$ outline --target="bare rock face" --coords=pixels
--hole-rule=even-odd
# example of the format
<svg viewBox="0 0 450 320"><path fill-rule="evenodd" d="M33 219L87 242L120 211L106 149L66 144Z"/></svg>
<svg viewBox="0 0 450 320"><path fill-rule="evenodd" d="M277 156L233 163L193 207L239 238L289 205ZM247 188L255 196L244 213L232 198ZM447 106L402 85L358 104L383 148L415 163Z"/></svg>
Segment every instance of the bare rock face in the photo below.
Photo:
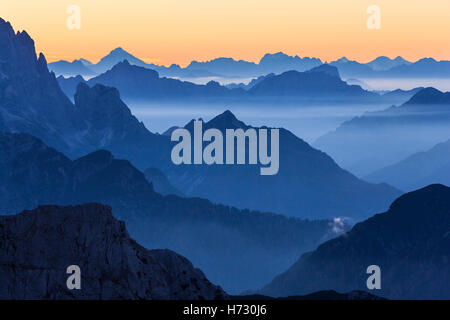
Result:
<svg viewBox="0 0 450 320"><path fill-rule="evenodd" d="M26 211L14 216L0 216L0 299L223 299L228 297L221 288L210 283L200 270L194 268L188 260L169 250L147 250L130 238L123 222L113 219L110 207L97 204L85 204L87 205L62 207L58 206L41 206L34 210ZM68 289L66 282L70 274L65 273L70 265L79 265L81 272L81 289Z"/></svg>
<svg viewBox="0 0 450 320"><path fill-rule="evenodd" d="M7 22L0 18L0 131L13 132L24 132L38 136L51 145L67 152L79 148L81 141L76 134L86 128L81 116L74 106L61 90L53 73L48 72L46 59L43 54L36 56L34 42L25 31L15 33L11 25Z"/></svg>

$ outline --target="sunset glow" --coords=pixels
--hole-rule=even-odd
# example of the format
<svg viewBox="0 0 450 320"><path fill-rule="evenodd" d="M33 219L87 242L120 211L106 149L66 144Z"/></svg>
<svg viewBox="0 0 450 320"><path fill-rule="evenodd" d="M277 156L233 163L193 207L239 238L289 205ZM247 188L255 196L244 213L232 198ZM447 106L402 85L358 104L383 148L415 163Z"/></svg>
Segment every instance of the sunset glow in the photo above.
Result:
<svg viewBox="0 0 450 320"><path fill-rule="evenodd" d="M364 62L381 55L392 57L400 56L413 61L425 57L432 57L439 60L450 60L450 0L377 0L346 0L342 1L328 0L226 0L133 0L123 1L89 0L5 0L0 2L0 17L11 22L15 30L26 30L35 39L37 50L43 52L49 61L84 58L96 62L114 48L120 46L145 61L168 65L174 63L185 65L192 60L207 60L223 56L254 61L258 61L265 53L282 51L291 55L318 57L325 61L333 60L343 56ZM66 10L72 4L81 8L81 30L69 30L66 26L67 15ZM367 7L374 4L381 8L381 30L371 30L367 28Z"/></svg>

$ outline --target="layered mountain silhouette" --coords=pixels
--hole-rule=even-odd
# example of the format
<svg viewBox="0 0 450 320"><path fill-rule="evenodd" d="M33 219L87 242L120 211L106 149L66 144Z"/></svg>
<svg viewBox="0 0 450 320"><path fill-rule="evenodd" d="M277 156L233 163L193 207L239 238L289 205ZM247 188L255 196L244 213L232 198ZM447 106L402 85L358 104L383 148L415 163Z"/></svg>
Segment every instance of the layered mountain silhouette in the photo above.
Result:
<svg viewBox="0 0 450 320"><path fill-rule="evenodd" d="M450 123L450 104L449 99L450 93L444 93L432 88L426 88L417 92L409 101L398 107L391 107L382 111L365 113L361 116L345 122L334 131L322 136L315 142L314 146L328 153L343 167L360 176L366 175L384 167L394 164L417 152L429 149L438 143L449 139L448 130Z"/></svg>
<svg viewBox="0 0 450 320"><path fill-rule="evenodd" d="M169 250L147 250L131 239L123 223L114 218L109 207L97 204L87 204L80 206L61 207L55 206L43 206L11 216L0 216L0 235L2 242L0 249L0 299L41 300L60 300L64 299L91 300L111 300L124 299L128 300L155 299L174 300L223 299L228 297L221 288L210 283L200 270L194 268L188 260ZM68 276L66 269L75 264L81 269L81 288L77 290L69 290L66 284Z"/></svg>
<svg viewBox="0 0 450 320"><path fill-rule="evenodd" d="M148 65L143 61L130 54L120 47L118 47L110 52L107 56L103 57L97 64L91 66L90 68L94 70L98 74L104 73L112 68L117 64L126 60L130 63L134 65L144 67Z"/></svg>
<svg viewBox="0 0 450 320"><path fill-rule="evenodd" d="M262 70L263 74L274 73L279 74L288 71L293 71L291 70L302 72L309 70L322 64L322 62L320 59L316 58L305 57L301 58L298 56L290 56L280 52L273 54L266 54L260 59L259 66Z"/></svg>
<svg viewBox="0 0 450 320"><path fill-rule="evenodd" d="M409 191L431 184L439 183L446 185L450 185L450 139L445 142L440 143L429 150L416 153L393 165L381 169L364 177L365 180L373 182L386 182L402 190Z"/></svg>
<svg viewBox="0 0 450 320"><path fill-rule="evenodd" d="M90 64L84 63L84 68L80 68L78 61L70 62L63 60L55 62L49 64L49 69L58 75L72 76L83 75L82 71L87 75L92 73L101 74L111 69L114 65L127 60L130 64L155 70L163 77L193 78L200 77L256 77L270 73L280 73L291 70L302 71L308 70L321 64L320 59L307 57L303 58L296 56L290 56L280 52L273 54L265 54L258 63L251 62L222 57L207 61L193 61L187 66L183 68L178 65L174 64L168 67L145 62L129 53L118 46L96 64ZM80 62L84 62L82 58Z"/></svg>
<svg viewBox="0 0 450 320"><path fill-rule="evenodd" d="M361 79L371 78L447 78L450 70L450 61L438 61L431 58L424 58L412 63L405 60L399 57L395 59L391 60L384 57L380 57L366 64L353 61L344 57L329 63L338 68L342 77L346 79L349 78L363 78Z"/></svg>
<svg viewBox="0 0 450 320"><path fill-rule="evenodd" d="M51 71L60 76L72 77L73 76L84 76L88 77L95 76L97 73L90 69L91 65L86 63L81 60L75 60L71 62L61 60L63 61L53 62L55 63L49 63L48 65Z"/></svg>
<svg viewBox="0 0 450 320"><path fill-rule="evenodd" d="M425 188L403 195L395 201L387 212L375 216L354 226L352 230L337 238L320 245L315 251L305 254L287 271L274 279L271 283L260 291L265 295L278 296L299 295L320 290L331 289L341 292L352 290L367 290L366 281L369 276L366 271L369 265L379 265L381 272L381 290L373 290L377 295L391 299L448 299L450 292L450 270L449 266L450 246L450 188L440 185L431 185Z"/></svg>
<svg viewBox="0 0 450 320"><path fill-rule="evenodd" d="M167 175L172 184L187 195L206 198L217 203L225 203L239 207L270 211L300 217L315 218L319 217L328 218L343 216L350 217L357 220L367 217L371 212L385 209L400 193L395 189L384 184L376 185L370 184L360 180L348 172L341 169L328 155L314 148L282 127L279 131L279 143L280 147L279 156L279 172L272 176L261 176L259 172L259 165L173 165L169 158L161 163L162 171ZM236 118L229 110L203 124L203 130L214 128L221 130L225 137L226 129L241 129L245 130L252 128ZM193 121L184 126L193 133Z"/></svg>
<svg viewBox="0 0 450 320"><path fill-rule="evenodd" d="M222 57L206 61L192 61L186 68L173 64L168 67L151 63L147 63L119 47L101 59L98 63L94 64L82 59L71 62L63 60L55 62L49 64L49 69L57 74L66 76L89 75L93 72L98 75L104 73L120 62L128 60L130 64L155 70L163 77L190 78L208 77L229 78L254 78L271 73L280 74L287 71L296 71L303 72L318 66L323 63L319 58L309 57L290 56L281 52L265 54L258 63L230 58ZM400 57L392 59L385 56L381 56L367 63L362 63L348 59L344 57L329 63L338 68L343 79L360 78L448 78L450 61L438 61L431 58L424 58L412 63Z"/></svg>
<svg viewBox="0 0 450 320"><path fill-rule="evenodd" d="M219 96L240 95L242 90L231 90L218 84L217 82L212 81L205 85L199 85L192 83L175 79L165 78L161 78L156 71L149 69L132 65L126 60L116 65L110 70L103 74L89 80L88 83L91 87L96 84L100 84L115 87L120 91L123 97L137 99L160 98L171 98L195 96Z"/></svg>
<svg viewBox="0 0 450 320"><path fill-rule="evenodd" d="M382 94L382 98L385 99L390 102L396 104L402 104L408 101L417 93L423 89L425 88L423 87L418 87L408 90L406 90L398 89L386 92Z"/></svg>
<svg viewBox="0 0 450 320"><path fill-rule="evenodd" d="M375 71L384 71L389 70L395 67L403 65L409 65L412 63L408 61L399 56L394 59L391 59L385 56L380 56L366 64L370 67Z"/></svg>
<svg viewBox="0 0 450 320"><path fill-rule="evenodd" d="M321 96L325 99L345 98L350 100L356 98L371 98L376 99L380 97L377 94L363 90L360 86L354 85L349 85L341 79L337 68L330 65L324 64L305 72L291 71L285 72L281 74L267 78L252 87L248 91L251 95L268 96L298 96L309 97L314 96L318 97Z"/></svg>
<svg viewBox="0 0 450 320"><path fill-rule="evenodd" d="M247 90L252 88L252 87L266 79L275 75L274 73L269 73L269 74L261 76L260 76L257 78L253 79L248 83L247 84L243 83L232 83L225 85L226 87L230 89L234 89L241 88Z"/></svg>
<svg viewBox="0 0 450 320"><path fill-rule="evenodd" d="M330 65L337 67L339 70L341 75L345 78L359 78L361 77L366 78L370 76L374 71L370 66L354 61L350 60L345 57L343 57L335 61L330 62Z"/></svg>
<svg viewBox="0 0 450 320"><path fill-rule="evenodd" d="M284 217L280 215L238 209L221 205L215 205L206 200L195 198L191 199L174 196L163 196L155 192L151 184L142 173L125 160L116 160L108 151L100 150L73 161L35 138L26 134L6 134L0 134L0 145L2 152L0 156L0 214L12 214L44 204L70 205L94 202L111 205L115 217L125 221L133 237L147 248L169 248L187 257L205 272L209 279L235 293L260 286L294 262L296 257L303 252L311 249L324 240L345 231L346 226L329 220L310 221Z"/></svg>
<svg viewBox="0 0 450 320"><path fill-rule="evenodd" d="M371 100L376 101L383 101L378 94L363 90L359 85L350 85L341 80L337 68L326 64L321 65L306 72L288 71L279 75L269 74L258 78L247 84L223 86L216 82L211 81L205 85L200 85L189 82L159 76L158 72L142 67L136 66L124 61L116 65L110 70L105 73L86 81L80 77L72 78L58 77L58 81L68 97L72 97L77 87L77 80L92 86L100 84L117 88L126 101L165 99L171 99L175 100L193 98L212 97L216 99L233 98L242 101L272 97L279 98L326 100L334 101L337 99L365 101Z"/></svg>
<svg viewBox="0 0 450 320"><path fill-rule="evenodd" d="M14 118L13 125L4 121L1 126L2 131L30 133L73 159L99 149L106 149L119 158L128 160L139 169L155 168L160 170L168 177L171 184L187 196L203 196L215 202L245 208L281 213L304 218L335 217L347 216L359 220L374 211L383 210L400 193L389 186L367 184L341 169L326 154L314 149L288 131L281 128L280 172L274 177L260 177L257 166L173 166L170 156L173 145L169 136L154 134L147 130L144 125L135 118L121 99L118 90L98 84L92 87L80 82L72 104L62 93L53 77L43 64L41 74L30 74L28 83L36 82L35 87L27 88L27 95L22 81L4 83L13 86L22 92L19 99L10 102L11 108L0 108L25 113L22 117L5 117L5 121ZM158 81L187 85L191 84L171 79L158 78L157 72L123 62L101 76L124 84L129 90L143 82L141 77ZM27 49L26 62L21 62L14 56L8 55L9 66L18 69L12 76L20 75L24 64L37 62L34 55L34 47L31 42ZM304 73L304 77L331 78L333 83L342 83L336 76L336 69L328 66L322 66L315 70ZM226 113L206 125L221 129L237 127L234 115ZM192 87L201 87L207 90L229 90L216 84L197 86ZM122 68L137 77L125 81L120 76ZM48 87L42 88L41 78L50 78ZM8 24L8 36L14 39L21 37L16 36ZM253 89L274 78L270 77L257 85ZM31 95L33 104L25 100ZM49 91L53 100L46 100ZM15 44L16 40L7 42ZM10 51L19 49L15 47Z"/></svg>

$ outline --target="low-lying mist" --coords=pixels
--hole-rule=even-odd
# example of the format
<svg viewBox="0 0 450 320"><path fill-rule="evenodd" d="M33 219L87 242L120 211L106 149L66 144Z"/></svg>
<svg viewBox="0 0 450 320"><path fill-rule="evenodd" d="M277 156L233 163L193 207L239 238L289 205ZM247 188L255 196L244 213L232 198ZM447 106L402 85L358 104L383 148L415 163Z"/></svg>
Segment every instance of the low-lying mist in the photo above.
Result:
<svg viewBox="0 0 450 320"><path fill-rule="evenodd" d="M150 131L162 133L173 126L183 126L191 120L201 118L207 121L226 110L233 112L239 120L253 126L284 127L309 143L314 141L322 135L336 128L343 122L368 111L375 111L384 109L390 105L389 103L373 103L341 102L337 103L329 102L320 103L314 102L267 102L261 101L249 103L236 101L226 102L208 101L204 102L142 101L126 101L133 113Z"/></svg>

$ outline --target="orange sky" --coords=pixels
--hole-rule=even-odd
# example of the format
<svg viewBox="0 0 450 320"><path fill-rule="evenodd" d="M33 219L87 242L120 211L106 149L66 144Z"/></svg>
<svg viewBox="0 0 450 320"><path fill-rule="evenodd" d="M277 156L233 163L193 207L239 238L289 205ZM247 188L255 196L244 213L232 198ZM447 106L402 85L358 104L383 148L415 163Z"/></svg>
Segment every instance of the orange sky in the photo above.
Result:
<svg viewBox="0 0 450 320"><path fill-rule="evenodd" d="M331 60L344 56L364 62L380 55L394 57L399 55L411 60L427 57L450 60L450 0L276 0L55 0L1 0L0 5L0 17L10 21L16 30L26 29L36 41L37 51L43 51L49 61L62 59L71 60L82 57L96 62L113 48L120 46L143 60L167 65L173 63L184 65L193 60L207 60L221 56L258 61L264 53L282 51L291 55L319 57L324 60ZM381 10L381 30L369 30L366 26L367 6L377 4ZM81 10L81 30L69 30L66 26L67 15L66 10L69 5L78 5Z"/></svg>

